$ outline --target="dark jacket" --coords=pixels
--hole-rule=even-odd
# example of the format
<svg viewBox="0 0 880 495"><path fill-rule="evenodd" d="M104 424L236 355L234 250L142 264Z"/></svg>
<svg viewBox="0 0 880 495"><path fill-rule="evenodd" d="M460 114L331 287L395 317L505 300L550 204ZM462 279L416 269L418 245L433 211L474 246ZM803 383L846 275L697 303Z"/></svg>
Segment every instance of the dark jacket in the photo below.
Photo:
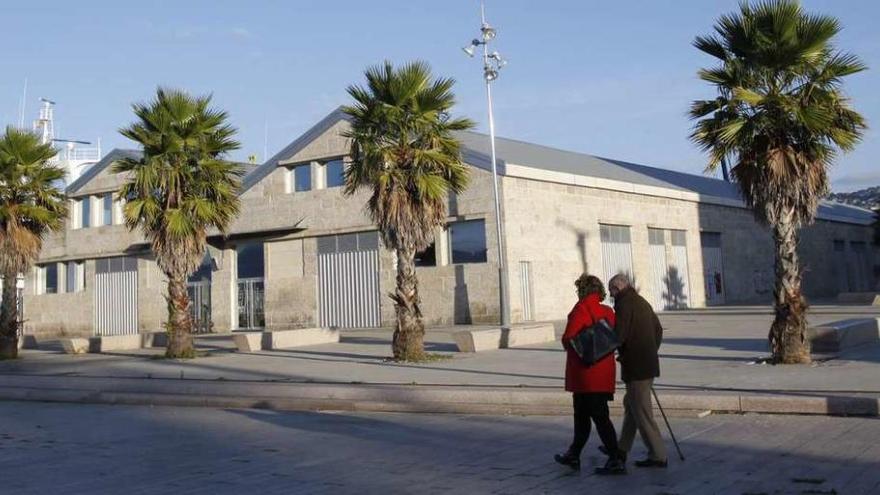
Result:
<svg viewBox="0 0 880 495"><path fill-rule="evenodd" d="M648 302L633 289L629 288L619 294L615 301L616 324L615 329L618 334L621 344L619 351L622 379L625 382L644 380L660 376L658 350L662 340L662 327L657 316Z"/></svg>

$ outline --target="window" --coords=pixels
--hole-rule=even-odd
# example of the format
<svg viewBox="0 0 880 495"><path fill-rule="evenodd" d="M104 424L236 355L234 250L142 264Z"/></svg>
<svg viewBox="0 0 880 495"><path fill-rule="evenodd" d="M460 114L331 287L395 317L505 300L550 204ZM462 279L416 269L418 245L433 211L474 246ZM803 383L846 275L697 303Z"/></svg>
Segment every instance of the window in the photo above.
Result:
<svg viewBox="0 0 880 495"><path fill-rule="evenodd" d="M264 278L264 248L262 243L250 243L237 246L237 276L240 279L253 278Z"/></svg>
<svg viewBox="0 0 880 495"><path fill-rule="evenodd" d="M105 193L102 199L103 207L103 225L108 226L113 224L113 205L114 205L112 193Z"/></svg>
<svg viewBox="0 0 880 495"><path fill-rule="evenodd" d="M44 289L43 293L48 294L53 294L58 293L58 268L57 264L53 263L44 266L41 270L43 277Z"/></svg>
<svg viewBox="0 0 880 495"><path fill-rule="evenodd" d="M451 249L452 264L469 263L482 263L487 261L487 254L485 224L485 220L474 220L472 221L457 222L450 224L449 228Z"/></svg>
<svg viewBox="0 0 880 495"><path fill-rule="evenodd" d="M295 166L291 171L292 186L290 190L297 192L308 191L312 189L311 180L311 166L307 164Z"/></svg>
<svg viewBox="0 0 880 495"><path fill-rule="evenodd" d="M199 267L188 278L188 282L194 282L211 281L214 263L213 259L207 250Z"/></svg>
<svg viewBox="0 0 880 495"><path fill-rule="evenodd" d="M84 282L83 263L81 262L71 261L66 263L66 269L65 280L66 278L65 291L68 293L81 292L84 288Z"/></svg>
<svg viewBox="0 0 880 495"><path fill-rule="evenodd" d="M342 159L335 160L329 161L324 164L326 184L326 188L340 187L345 184L344 171L344 163Z"/></svg>
<svg viewBox="0 0 880 495"><path fill-rule="evenodd" d="M415 262L416 266L427 267L437 266L436 251L436 247L433 242L430 246L423 251L416 254L415 257Z"/></svg>
<svg viewBox="0 0 880 495"><path fill-rule="evenodd" d="M685 247L687 243L686 242L686 231L678 230L671 230L671 242L672 246Z"/></svg>
<svg viewBox="0 0 880 495"><path fill-rule="evenodd" d="M85 197L80 200L80 228L87 228L91 226L91 204L90 197Z"/></svg>

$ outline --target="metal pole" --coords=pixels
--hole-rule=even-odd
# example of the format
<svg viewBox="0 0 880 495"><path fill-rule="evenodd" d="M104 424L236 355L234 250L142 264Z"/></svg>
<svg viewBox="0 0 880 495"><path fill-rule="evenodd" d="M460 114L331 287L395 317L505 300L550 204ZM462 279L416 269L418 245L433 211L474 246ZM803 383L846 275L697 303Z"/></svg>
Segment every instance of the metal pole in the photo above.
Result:
<svg viewBox="0 0 880 495"><path fill-rule="evenodd" d="M492 171L497 243L498 250L499 290L500 324L503 329L510 329L511 323L508 284L508 273L504 248L504 232L503 228L499 192L495 138L494 114L493 110L491 88L491 80L483 75L486 83L490 140L491 170ZM488 43L483 43L483 52L484 70L489 67ZM481 3L481 17L485 23L484 9Z"/></svg>

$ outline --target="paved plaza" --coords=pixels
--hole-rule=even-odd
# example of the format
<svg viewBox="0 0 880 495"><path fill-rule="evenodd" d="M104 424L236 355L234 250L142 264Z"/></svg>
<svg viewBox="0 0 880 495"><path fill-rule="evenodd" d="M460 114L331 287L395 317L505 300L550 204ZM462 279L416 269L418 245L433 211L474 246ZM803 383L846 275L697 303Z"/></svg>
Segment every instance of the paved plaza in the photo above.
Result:
<svg viewBox="0 0 880 495"><path fill-rule="evenodd" d="M469 354L456 352L451 333L460 328L434 328L428 331L426 346L429 352L447 355L449 359L418 365L389 363L391 330L344 330L341 343L250 353L235 353L229 336L212 336L198 339L200 348L210 353L208 357L185 361L154 359L163 353L162 348L113 354L69 356L55 351L24 351L20 360L0 363L0 374L32 374L62 376L116 377L307 382L506 386L561 388L563 384L564 352L558 342L526 347ZM711 391L740 390L794 393L839 393L880 395L880 345L864 346L826 360L829 356L822 356L811 366L772 366L759 363L758 359L768 357L767 334L773 316L767 307L729 307L660 314L666 333L661 350L661 374L656 388L671 391ZM880 309L868 306L843 306L821 305L813 308L810 317L811 325L852 318L880 316Z"/></svg>
<svg viewBox="0 0 880 495"><path fill-rule="evenodd" d="M602 462L593 436L585 451L584 470L577 475L552 462L552 454L566 447L570 430L568 417L513 417L395 414L289 413L271 411L3 402L0 407L0 463L8 474L2 492L12 494L190 493L331 494L535 493L562 494L572 493L671 494L871 494L880 492L880 419L860 418L736 415L711 416L700 419L674 418L673 424L688 460L671 459L669 470L646 470L630 467L629 477L601 478L592 474L592 466Z"/></svg>

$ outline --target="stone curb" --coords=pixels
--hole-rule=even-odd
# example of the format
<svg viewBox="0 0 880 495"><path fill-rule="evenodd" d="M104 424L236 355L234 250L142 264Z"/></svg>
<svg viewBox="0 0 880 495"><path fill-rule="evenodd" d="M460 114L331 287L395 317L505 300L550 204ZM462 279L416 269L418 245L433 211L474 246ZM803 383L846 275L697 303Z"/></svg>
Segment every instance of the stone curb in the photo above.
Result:
<svg viewBox="0 0 880 495"><path fill-rule="evenodd" d="M139 405L229 408L256 408L286 411L305 411L326 410L376 412L542 415L571 415L571 395L558 389L517 387L441 386L304 383L217 380L68 377L29 375L0 375L0 400ZM722 394L707 392L671 393L660 389L659 394L663 409L670 415L690 415L696 412L832 415L880 416L880 398L868 396L792 393L738 393ZM619 393L612 407L620 408L621 398Z"/></svg>

